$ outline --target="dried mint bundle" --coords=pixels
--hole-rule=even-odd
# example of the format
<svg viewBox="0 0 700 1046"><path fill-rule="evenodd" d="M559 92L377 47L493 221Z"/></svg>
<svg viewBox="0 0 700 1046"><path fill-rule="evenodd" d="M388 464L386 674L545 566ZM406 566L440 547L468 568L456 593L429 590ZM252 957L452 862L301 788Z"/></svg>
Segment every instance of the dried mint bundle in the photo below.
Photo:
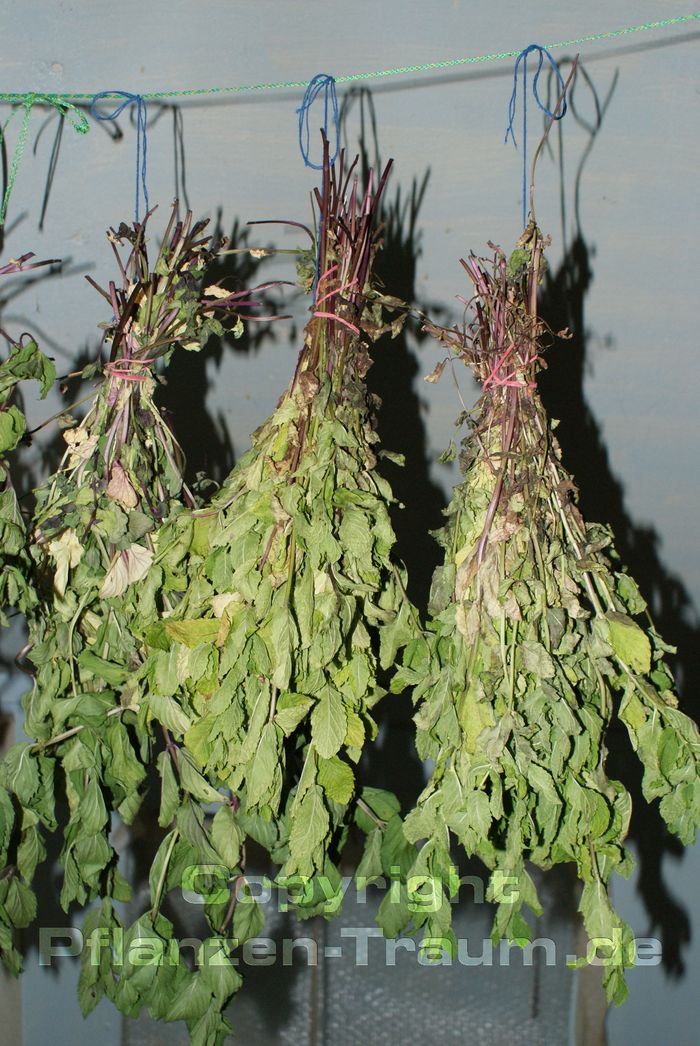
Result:
<svg viewBox="0 0 700 1046"><path fill-rule="evenodd" d="M7 455L15 450L26 435L27 429L25 415L15 401L16 385L25 380L37 380L40 384L41 397L45 398L54 381L55 373L53 362L41 352L31 337L23 336L18 343L10 342L8 357L0 362L0 626L8 625L7 608L27 614L36 607L37 597L31 575L26 526L11 479ZM8 870L9 857L16 834L28 822L26 817L18 817L9 791L0 784L0 953L10 969L17 974L21 966L21 958L13 943L13 930L27 926L35 912L34 898L24 883ZM0 275L31 269L47 263L28 263L33 255L27 254L0 267ZM20 856L32 861L26 846Z"/></svg>
<svg viewBox="0 0 700 1046"><path fill-rule="evenodd" d="M33 339L24 334L17 344L9 339L9 356L0 362L0 625L8 624L3 609L10 607L25 612L35 603L36 596L32 589L25 521L21 513L5 456L16 449L27 433L26 419L20 406L13 401L17 385L24 380L39 380L42 399L46 397L55 379L54 363L41 352ZM0 267L0 276L33 269L49 263L29 261L35 256L29 253Z"/></svg>
<svg viewBox="0 0 700 1046"><path fill-rule="evenodd" d="M25 698L25 732L36 741L15 744L0 765L2 816L12 814L18 830L0 832L4 844L0 914L0 950L16 970L18 964L2 922L26 926L37 907L30 885L39 861L45 857L44 832L59 828L59 797L65 793L68 815L63 828L61 906L103 898L102 907L91 910L84 927L86 943L79 993L86 1014L105 993L126 1013L137 1014L145 1000L154 1016L179 1020L175 1005L186 993L194 975L183 960L170 962L155 986L137 963L119 960L114 934L126 948L135 939L172 940L173 925L158 912L161 890L157 867L151 872L152 912L125 929L111 901L128 901L131 890L117 868L117 857L109 838L112 811L131 824L143 800L145 778L158 745L163 748L157 766L166 783L173 769L167 727L141 699L140 673L146 650L145 634L177 597L167 571L153 566L155 534L164 521L198 503L183 484L181 453L154 400L157 360L165 364L175 349L199 351L210 335L224 333L223 319L233 316L235 336L243 331L240 313L251 306L250 291L232 291L220 285L202 287L202 278L214 255L213 244L202 234L207 222L178 221L175 208L154 264L149 261L145 221L109 234L119 266L120 281L102 292L113 313L103 335L110 351L108 363L87 366L82 377L103 376L92 405L81 422L65 431L68 448L57 472L38 490L31 539L32 577L41 598L28 615L34 686ZM209 1030L224 1027L212 999L223 998L217 972L205 971L214 981L206 993L206 1019L192 1041L210 1041ZM180 784L201 799L204 782L193 767L190 781L184 752L179 761ZM206 799L222 799L210 787ZM119 245L126 245L126 259L120 258Z"/></svg>
<svg viewBox="0 0 700 1046"><path fill-rule="evenodd" d="M225 786L232 795L230 811L216 814L214 833L228 833L227 861L233 888L231 900L207 906L211 921L232 927L238 942L260 930L263 917L238 901L245 864L243 840L247 834L265 847L286 878L300 877L311 882L301 903L305 915L328 909L329 892L342 893L336 862L354 812L375 823L391 798L378 790L358 788L356 769L364 747L377 733L371 710L384 693L379 672L392 667L399 650L417 634L414 614L405 594L405 569L394 559L390 487L378 472L374 406L365 384L369 342L404 319L400 303L382 294L372 278L372 265L379 243L375 217L389 168L361 193L353 164L328 164L327 142L323 188L316 195L319 212L318 246L300 276L316 295L293 378L272 416L252 435L252 447L240 460L209 507L177 518L159 534L155 565L177 576L182 597L172 613L165 614L148 673L149 703L212 786ZM191 835L173 798L171 844L191 846ZM166 874L166 887L178 884L176 869ZM394 321L385 322L384 309L396 310Z"/></svg>
<svg viewBox="0 0 700 1046"><path fill-rule="evenodd" d="M669 828L686 844L694 842L700 815L700 738L695 724L680 711L664 656L669 650L654 629L637 586L618 560L610 527L585 523L576 505L576 487L560 463L560 451L535 386L546 330L537 313L538 280L543 264L543 239L531 223L509 260L497 248L492 264L471 256L464 266L473 285L470 321L462 331L432 328L432 333L470 367L484 387L460 453L465 480L456 487L440 539L446 554L433 579L427 634L409 645L394 687L413 685L419 754L436 762L431 778L403 825L408 843L421 843L408 876L429 876L442 885L444 902L436 913L411 916L414 927L425 926L424 942L454 946L449 907L460 886L449 861L453 838L491 870L488 898L497 903L493 939L528 941L530 933L521 908L541 911L527 861L542 869L573 861L582 884L580 909L589 938L610 942L601 952L607 996L619 1003L626 997L624 967L633 963L632 934L611 906L608 890L611 873L630 874L631 858L624 848L632 802L623 785L606 774L606 733L614 716L623 722L644 768L643 793L647 801L660 800L660 811ZM393 934L410 921L406 884L400 903L383 925Z"/></svg>

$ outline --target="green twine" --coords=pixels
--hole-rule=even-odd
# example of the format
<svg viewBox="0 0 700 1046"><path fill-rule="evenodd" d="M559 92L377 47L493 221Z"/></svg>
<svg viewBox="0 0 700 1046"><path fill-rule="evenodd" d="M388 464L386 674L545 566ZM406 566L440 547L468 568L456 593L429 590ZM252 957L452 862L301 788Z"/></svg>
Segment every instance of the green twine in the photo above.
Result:
<svg viewBox="0 0 700 1046"><path fill-rule="evenodd" d="M92 101L95 92L54 94L9 92L0 94L0 101L24 108L24 119L10 169L7 185L0 211L0 228L4 224L9 198L25 146L31 110L35 103L52 106L65 116L74 113L78 118L69 120L76 131L83 134L90 128L87 119L71 102L80 101ZM335 78L337 84L349 83L386 78L413 73L436 71L467 65L499 61L517 57L520 53L520 48L513 50L344 75ZM142 93L141 97L144 101L282 90L306 89L310 82L297 80L232 86ZM616 30L545 44L548 50L566 48L613 39L636 33L666 28L700 20L700 12L687 14L631 26ZM120 94L116 93L106 96L118 98Z"/></svg>
<svg viewBox="0 0 700 1046"><path fill-rule="evenodd" d="M443 70L464 65L491 62L517 57L520 53L519 49L487 54L343 75L335 78L337 84L385 78L412 73ZM310 85L310 80L295 80L232 86L142 93L141 97L147 101L165 99L289 89L304 89ZM620 29L542 45L548 49L565 48L612 39L635 33L660 29L700 20L700 12L688 14L627 27ZM52 99L81 101L92 100L95 92L35 96L55 105ZM8 101L18 104L23 102L27 95L16 93L12 94L0 94L0 101ZM120 96L116 93L110 97L116 98Z"/></svg>
<svg viewBox="0 0 700 1046"><path fill-rule="evenodd" d="M54 107L63 116L68 117L71 125L78 133L85 134L89 129L89 124L85 115L64 96L31 92L23 95L8 93L0 93L0 101L10 101L13 105L21 104L24 111L22 124L10 167L5 191L0 209L0 227L4 226L9 201L24 150L28 133L31 111L36 102ZM15 109L8 119L6 128L14 114ZM1 129L0 134L4 137L5 129Z"/></svg>

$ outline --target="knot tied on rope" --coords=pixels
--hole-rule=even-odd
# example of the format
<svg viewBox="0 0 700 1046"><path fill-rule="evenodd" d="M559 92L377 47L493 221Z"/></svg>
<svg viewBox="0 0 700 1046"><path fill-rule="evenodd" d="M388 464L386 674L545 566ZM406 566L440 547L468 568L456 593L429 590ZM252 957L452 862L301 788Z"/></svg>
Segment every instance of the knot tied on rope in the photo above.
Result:
<svg viewBox="0 0 700 1046"><path fill-rule="evenodd" d="M322 128L326 138L328 137L329 117L329 110L332 117L335 134L335 150L329 161L331 165L336 161L339 151L339 110L337 98L335 78L328 74L320 73L315 75L306 87L301 107L297 111L299 118L299 146L302 157L306 166L320 172L323 168L323 162L317 164L310 160L310 146L311 132L309 122L310 108L322 92L323 93L324 111Z"/></svg>
<svg viewBox="0 0 700 1046"><path fill-rule="evenodd" d="M509 104L509 117L504 142L506 144L510 136L517 149L514 125L517 106L518 71L522 62L523 130L522 150L523 160L523 227L527 224L527 63L528 55L536 51L538 55L538 66L532 81L532 92L539 109L552 120L561 120L566 113L568 107L564 98L561 102L561 112L558 105L553 112L542 102L538 90L538 81L546 57L557 77L560 87L564 92L565 84L557 63L545 47L533 43L524 48L518 55L515 62L513 88Z"/></svg>
<svg viewBox="0 0 700 1046"><path fill-rule="evenodd" d="M91 105L91 113L95 119L103 121L115 121L125 109L132 105L136 105L137 140L136 147L135 208L135 221L139 221L140 190L142 188L146 211L149 209L149 202L146 177L147 173L147 105L145 96L124 91L104 91L94 94ZM96 106L99 101L107 98L112 99L119 98L124 99L109 113L101 113Z"/></svg>
<svg viewBox="0 0 700 1046"><path fill-rule="evenodd" d="M63 96L55 94L47 94L36 92L30 92L25 94L9 93L0 93L0 101L8 102L16 107L21 106L24 112L22 124L8 174L5 191L0 208L0 227L4 226L9 201L24 150L29 127L30 117L33 106L37 103L49 106L57 110L62 117L67 118L72 127L81 135L89 131L89 123L84 113ZM0 141L5 138L5 129L18 109L14 108L5 126L0 132Z"/></svg>

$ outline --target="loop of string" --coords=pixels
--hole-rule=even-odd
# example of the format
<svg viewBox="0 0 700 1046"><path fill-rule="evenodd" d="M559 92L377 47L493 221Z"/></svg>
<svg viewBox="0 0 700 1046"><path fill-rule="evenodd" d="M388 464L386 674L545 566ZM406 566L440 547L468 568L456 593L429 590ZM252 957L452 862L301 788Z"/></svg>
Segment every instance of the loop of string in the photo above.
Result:
<svg viewBox="0 0 700 1046"><path fill-rule="evenodd" d="M499 358L483 382L483 388L485 392L491 386L495 387L536 388L536 382L532 381L524 381L519 379L514 372L501 373L501 369L508 360L516 346L515 342L511 342L510 346ZM532 364L538 360L539 356L533 356L526 361L526 365Z"/></svg>
<svg viewBox="0 0 700 1046"><path fill-rule="evenodd" d="M91 113L95 119L103 121L115 121L125 109L132 105L136 105L137 140L136 147L135 208L135 222L139 221L140 190L142 188L146 211L148 213L149 203L146 178L147 172L147 104L144 96L123 91L104 91L94 94L91 105ZM98 100L106 99L123 98L122 102L108 114L100 113L97 108Z"/></svg>
<svg viewBox="0 0 700 1046"><path fill-rule="evenodd" d="M521 62L523 79L522 84L523 133L522 138L522 159L523 227L527 226L527 103L528 99L527 80L527 58L533 51L538 53L538 66L532 81L532 92L539 109L549 118L558 120L562 119L568 108L564 99L560 113L553 112L542 102L538 90L539 77L546 57L555 73L563 92L565 84L557 63L546 48L537 44L531 44L518 54L514 67L514 83L509 105L509 118L504 143L511 137L514 145L517 149L514 126L517 104L518 73Z"/></svg>
<svg viewBox="0 0 700 1046"><path fill-rule="evenodd" d="M79 92L50 93L30 92L0 92L0 102L6 102L15 107L23 106L25 116L8 177L7 185L0 209L0 228L4 224L9 198L26 142L31 109L35 103L51 106L70 118L71 125L80 133L86 133L89 128L86 118L72 102L94 101L100 97L112 99L125 98L125 92L103 91L98 94ZM129 101L140 99L140 108L144 116L143 124L144 156L142 179L146 201L145 182L145 105L147 101L262 92L273 90L291 90L311 87L307 82L294 80L178 90L162 90L129 97ZM409 75L414 73L435 72L467 65L496 62L521 56L522 52L505 50L497 52L342 75L334 81L342 84ZM545 50L569 48L588 43L596 43L618 39L634 34L660 30L700 21L700 10L691 13L624 27L619 29L547 43ZM125 105L121 105L115 113L121 112Z"/></svg>
<svg viewBox="0 0 700 1046"><path fill-rule="evenodd" d="M319 73L314 76L306 88L301 106L297 111L299 118L298 130L299 136L299 146L302 157L306 166L317 171L323 170L323 163L317 164L310 160L310 146L311 132L309 122L310 111L313 104L322 92L323 94L324 112L322 128L326 137L328 137L329 116L329 107L332 116L335 134L335 150L328 163L332 165L338 157L340 136L339 129L339 111L335 78L329 74Z"/></svg>
<svg viewBox="0 0 700 1046"><path fill-rule="evenodd" d="M0 93L0 101L7 101L16 106L21 104L24 113L21 127L9 171L5 191L0 208L0 227L4 226L8 206L11 194L24 151L29 128L31 112L35 103L47 105L57 110L61 116L66 117L73 128L82 135L89 131L89 123L86 116L72 103L60 95L31 92L24 95L18 95L11 93ZM4 138L6 128L17 109L14 109L0 133L0 138Z"/></svg>
<svg viewBox="0 0 700 1046"><path fill-rule="evenodd" d="M332 117L335 136L335 147L332 157L329 156L329 167L334 164L339 152L340 144L340 121L335 79L331 74L319 73L313 77L306 88L301 105L297 111L298 117L298 135L299 147L305 166L317 171L323 171L324 164L315 164L310 158L311 129L309 121L311 108L315 101L323 94L323 120L322 127L324 144L328 141L329 118L329 109ZM321 248L321 239L324 234L322 219L319 223L314 275L312 290L312 305L315 306L319 280L319 272ZM324 188L322 180L321 191L322 200Z"/></svg>
<svg viewBox="0 0 700 1046"><path fill-rule="evenodd" d="M149 376L149 372L143 373L141 368L146 368L155 361L149 358L136 359L128 358L122 358L105 364L103 370L106 375L126 381L137 382L144 382ZM132 367L140 368L132 371Z"/></svg>

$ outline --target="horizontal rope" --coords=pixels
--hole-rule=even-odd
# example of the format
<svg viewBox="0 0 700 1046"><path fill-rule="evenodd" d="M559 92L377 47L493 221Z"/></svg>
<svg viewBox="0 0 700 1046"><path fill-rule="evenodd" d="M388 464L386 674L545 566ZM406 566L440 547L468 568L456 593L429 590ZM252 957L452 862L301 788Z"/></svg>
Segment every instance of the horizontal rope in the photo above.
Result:
<svg viewBox="0 0 700 1046"><path fill-rule="evenodd" d="M501 52L429 62L366 72L348 74L335 77L336 84L352 83L418 73L444 70L461 66L499 61L517 57L521 48ZM140 95L145 101L282 90L305 89L310 85L311 80L292 80L275 82L183 90L144 92ZM566 48L620 38L632 34L662 29L700 21L700 11L688 14L630 26L616 30L588 35L542 45L549 50ZM95 92L62 92L58 94L44 93L36 98L39 105L41 100L92 101ZM31 92L0 92L0 101L21 105ZM118 91L111 95L103 91L102 97L120 98Z"/></svg>

